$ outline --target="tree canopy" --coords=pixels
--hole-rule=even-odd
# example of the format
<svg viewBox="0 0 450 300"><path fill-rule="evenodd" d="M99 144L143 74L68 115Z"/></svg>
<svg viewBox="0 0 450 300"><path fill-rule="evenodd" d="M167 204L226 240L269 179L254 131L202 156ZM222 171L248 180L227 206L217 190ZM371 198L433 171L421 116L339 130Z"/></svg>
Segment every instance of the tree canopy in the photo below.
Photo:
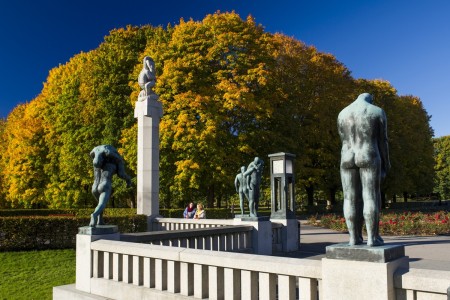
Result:
<svg viewBox="0 0 450 300"><path fill-rule="evenodd" d="M134 103L140 90L137 81L143 57L149 55L156 61L157 81L155 90L160 96L164 111L160 126L160 198L164 207L178 206L193 200L206 200L210 206L228 199L234 192L234 176L257 155L267 161L267 154L281 151L296 154L297 189L320 190L328 194L331 202L340 186L339 167L340 143L336 125L337 114L363 91L375 94L375 103L386 110L393 169L384 188L388 194L408 192L429 192L433 187L433 157L432 130L429 124L429 117L418 97L400 95L387 81L354 79L347 68L333 56L285 35L269 33L250 16L245 20L235 13L216 13L205 17L202 21L183 21L172 27L130 27L113 30L97 49L76 55L70 61L51 70L40 94L30 102L17 106L0 126L1 159L0 164L1 195L0 207L71 207L92 206L93 197L89 194L92 181L92 166L88 155L91 149L100 144L111 144L117 147L126 160L130 175L136 177L136 141L137 129L133 114ZM130 205L134 200L132 194L118 180L114 185L113 205ZM266 168L266 188L269 176Z"/></svg>

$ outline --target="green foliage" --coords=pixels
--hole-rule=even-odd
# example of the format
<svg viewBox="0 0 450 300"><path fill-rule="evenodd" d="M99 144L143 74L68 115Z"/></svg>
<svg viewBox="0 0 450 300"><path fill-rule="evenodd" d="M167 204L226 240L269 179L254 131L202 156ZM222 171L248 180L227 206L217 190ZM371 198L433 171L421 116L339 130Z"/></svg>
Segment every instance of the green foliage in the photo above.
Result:
<svg viewBox="0 0 450 300"><path fill-rule="evenodd" d="M55 250L37 251L15 252L0 252L0 276L1 280L0 289L0 299L52 299L52 287L75 283L75 250L69 250Z"/></svg>
<svg viewBox="0 0 450 300"><path fill-rule="evenodd" d="M59 216L20 216L16 217L0 217L0 251L32 250L53 249L74 248L76 235L78 232L78 228L89 224L89 217L79 216L81 217ZM128 215L126 216L105 216L105 223L118 225L120 233L145 231L147 227L147 220L146 216L140 215Z"/></svg>
<svg viewBox="0 0 450 300"><path fill-rule="evenodd" d="M441 199L450 199L450 136L445 136L440 138L434 139L434 149L435 169L436 173L435 182L435 192L439 194Z"/></svg>

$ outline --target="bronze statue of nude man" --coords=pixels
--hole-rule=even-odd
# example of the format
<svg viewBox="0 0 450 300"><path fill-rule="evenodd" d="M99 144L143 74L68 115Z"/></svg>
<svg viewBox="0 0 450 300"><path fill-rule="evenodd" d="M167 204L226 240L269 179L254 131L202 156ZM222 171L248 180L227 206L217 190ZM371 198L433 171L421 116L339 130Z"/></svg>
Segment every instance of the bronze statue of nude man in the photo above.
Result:
<svg viewBox="0 0 450 300"><path fill-rule="evenodd" d="M344 198L344 214L350 237L349 245L362 244L362 220L364 216L367 232L367 246L373 246L383 245L384 241L379 235L379 218L381 198L380 185L390 168L387 135L387 119L384 111L373 104L373 96L367 93L363 93L352 103L341 111L338 117L338 129L342 144L340 169Z"/></svg>

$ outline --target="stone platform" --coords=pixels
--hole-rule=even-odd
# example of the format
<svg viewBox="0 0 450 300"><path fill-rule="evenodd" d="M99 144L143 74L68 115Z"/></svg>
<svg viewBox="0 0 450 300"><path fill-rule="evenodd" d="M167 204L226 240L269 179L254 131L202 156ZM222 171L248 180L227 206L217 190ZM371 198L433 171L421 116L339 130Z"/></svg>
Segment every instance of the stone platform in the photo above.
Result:
<svg viewBox="0 0 450 300"><path fill-rule="evenodd" d="M118 233L118 226L116 225L98 225L95 227L86 226L77 228L79 229L78 234L85 235L102 235Z"/></svg>
<svg viewBox="0 0 450 300"><path fill-rule="evenodd" d="M243 221L256 222L269 221L270 219L270 217L266 216L252 217L254 216L247 215L243 214L245 215L235 215L235 219L239 219Z"/></svg>
<svg viewBox="0 0 450 300"><path fill-rule="evenodd" d="M337 244L326 247L326 258L331 259L349 260L356 261L376 262L383 263L389 262L405 256L405 249L403 245L395 244L387 244L379 246L370 247L366 245L358 245L350 246L345 243L340 243L342 244Z"/></svg>

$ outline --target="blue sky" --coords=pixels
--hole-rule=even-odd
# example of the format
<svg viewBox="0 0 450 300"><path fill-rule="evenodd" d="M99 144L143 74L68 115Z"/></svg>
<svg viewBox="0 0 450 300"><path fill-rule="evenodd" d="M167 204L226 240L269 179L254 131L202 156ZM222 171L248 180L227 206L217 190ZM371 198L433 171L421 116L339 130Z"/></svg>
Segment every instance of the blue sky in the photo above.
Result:
<svg viewBox="0 0 450 300"><path fill-rule="evenodd" d="M354 78L381 79L389 80L401 95L411 94L420 97L428 113L432 116L431 123L437 137L450 134L450 100L445 91L450 85L450 0L397 0L393 1L299 0L226 0L142 1L96 0L58 1L0 0L0 117L5 117L17 104L29 101L39 94L50 69L66 62L75 54L96 48L111 29L132 25L158 25L177 24L180 18L200 20L207 14L217 11L236 11L243 18L250 14L270 32L281 32L315 46L321 51L331 53L351 70Z"/></svg>

